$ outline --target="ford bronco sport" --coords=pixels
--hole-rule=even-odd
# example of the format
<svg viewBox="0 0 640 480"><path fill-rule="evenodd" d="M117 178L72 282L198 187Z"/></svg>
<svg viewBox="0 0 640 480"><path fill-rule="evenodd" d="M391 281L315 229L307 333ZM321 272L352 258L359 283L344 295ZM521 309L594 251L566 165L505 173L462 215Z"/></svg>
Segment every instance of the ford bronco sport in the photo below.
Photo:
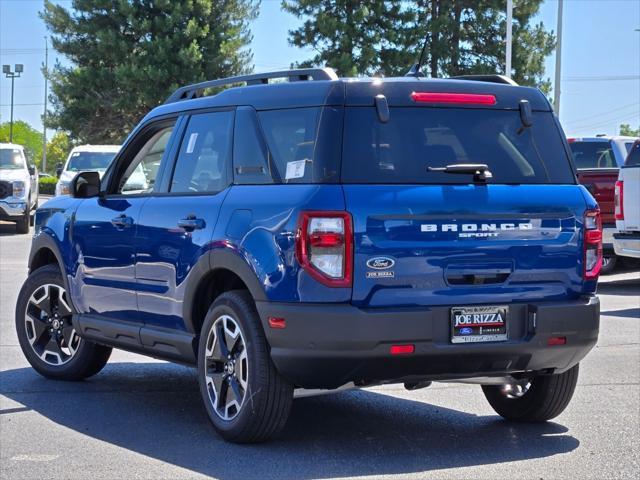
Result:
<svg viewBox="0 0 640 480"><path fill-rule="evenodd" d="M16 325L21 347L32 366L45 377L74 381L94 375L104 367L114 347L196 366L205 409L216 430L229 441L252 442L268 439L284 428L295 390L360 387L399 382L413 390L441 380L478 383L495 411L511 421L544 421L559 415L569 402L577 382L579 362L597 342L600 303L594 293L602 259L602 232L596 201L577 182L565 136L545 96L536 89L520 87L498 77L435 80L413 77L381 79L339 79L331 69L305 69L216 80L181 88L137 125L102 178L95 172L80 172L70 184L70 196L55 198L38 210L27 278L16 305ZM141 165L147 177L146 188L131 188L130 178Z"/></svg>

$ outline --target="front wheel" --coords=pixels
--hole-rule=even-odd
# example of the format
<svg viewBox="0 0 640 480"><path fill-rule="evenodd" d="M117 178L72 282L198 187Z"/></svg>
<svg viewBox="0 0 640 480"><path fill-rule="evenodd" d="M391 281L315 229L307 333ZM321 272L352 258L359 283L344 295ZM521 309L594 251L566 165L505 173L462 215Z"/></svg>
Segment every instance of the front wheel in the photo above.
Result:
<svg viewBox="0 0 640 480"><path fill-rule="evenodd" d="M56 265L47 265L36 270L30 274L21 289L16 306L15 319L17 336L23 353L33 368L46 378L65 380L80 380L98 373L106 364L111 353L111 348L95 344L79 337L72 323L72 311L64 285L60 271Z"/></svg>
<svg viewBox="0 0 640 480"><path fill-rule="evenodd" d="M245 291L230 291L219 296L208 311L201 331L198 353L198 374L201 393L210 421L223 438L229 441L240 443L260 442L272 438L282 430L288 417L293 397L293 386L280 376L271 360L267 342L251 296Z"/></svg>
<svg viewBox="0 0 640 480"><path fill-rule="evenodd" d="M560 374L533 377L514 384L506 385L483 385L482 389L489 403L496 412L507 420L523 422L542 422L547 421L561 414L568 405L573 395L577 382L579 370L578 364L565 372Z"/></svg>

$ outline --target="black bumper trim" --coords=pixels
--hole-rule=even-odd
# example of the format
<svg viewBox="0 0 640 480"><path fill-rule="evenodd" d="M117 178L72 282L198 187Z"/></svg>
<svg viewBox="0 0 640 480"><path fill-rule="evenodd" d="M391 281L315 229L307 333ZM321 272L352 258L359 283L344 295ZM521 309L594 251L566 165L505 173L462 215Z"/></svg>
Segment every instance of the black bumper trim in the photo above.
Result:
<svg viewBox="0 0 640 480"><path fill-rule="evenodd" d="M271 350L271 356L279 372L296 385L307 388L334 388L351 381L362 384L396 382L412 379L444 380L530 371L565 371L580 361L596 344L599 328L599 299L595 296L586 296L573 301L510 304L509 341L468 344L450 344L450 306L392 309L360 309L348 304L292 304L257 302L257 307ZM390 344L415 344L415 353L407 356L390 356L389 351ZM287 327L283 329L271 329L267 322L270 316L285 318ZM566 346L548 346L546 342L551 335L567 337Z"/></svg>

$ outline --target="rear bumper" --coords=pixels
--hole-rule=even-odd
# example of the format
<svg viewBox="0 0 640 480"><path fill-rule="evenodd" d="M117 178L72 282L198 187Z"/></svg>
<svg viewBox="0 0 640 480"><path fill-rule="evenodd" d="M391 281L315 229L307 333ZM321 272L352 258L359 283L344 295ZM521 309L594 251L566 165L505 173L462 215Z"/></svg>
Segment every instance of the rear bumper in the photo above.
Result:
<svg viewBox="0 0 640 480"><path fill-rule="evenodd" d="M620 256L625 256L629 257L640 258L640 232L636 233L631 233L627 234L619 233L615 234L614 239L614 249L616 254Z"/></svg>
<svg viewBox="0 0 640 480"><path fill-rule="evenodd" d="M518 304L511 304L508 323L509 341L455 345L450 342L450 307L430 307L395 309L360 309L347 304L280 304L257 301L258 311L271 347L271 355L279 372L297 386L308 388L334 388L352 381L361 385L422 379L447 380L484 376L495 376L527 371L552 370L559 373L578 363L596 344L599 328L599 299L595 296L587 296L573 301ZM390 356L390 344L415 344L415 354L403 356ZM286 318L286 329L273 329L268 326L268 317ZM548 347L547 340L553 336L565 336L567 345Z"/></svg>

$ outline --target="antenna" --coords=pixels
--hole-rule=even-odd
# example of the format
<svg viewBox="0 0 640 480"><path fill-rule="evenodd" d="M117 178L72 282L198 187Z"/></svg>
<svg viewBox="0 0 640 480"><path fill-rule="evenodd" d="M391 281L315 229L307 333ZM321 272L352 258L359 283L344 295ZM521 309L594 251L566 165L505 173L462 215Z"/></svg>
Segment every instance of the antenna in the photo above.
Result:
<svg viewBox="0 0 640 480"><path fill-rule="evenodd" d="M420 77L424 77L424 74L421 69L424 62L427 44L429 40L429 31L425 36L425 37L420 56L419 55L418 63L414 64L406 74L405 76Z"/></svg>

